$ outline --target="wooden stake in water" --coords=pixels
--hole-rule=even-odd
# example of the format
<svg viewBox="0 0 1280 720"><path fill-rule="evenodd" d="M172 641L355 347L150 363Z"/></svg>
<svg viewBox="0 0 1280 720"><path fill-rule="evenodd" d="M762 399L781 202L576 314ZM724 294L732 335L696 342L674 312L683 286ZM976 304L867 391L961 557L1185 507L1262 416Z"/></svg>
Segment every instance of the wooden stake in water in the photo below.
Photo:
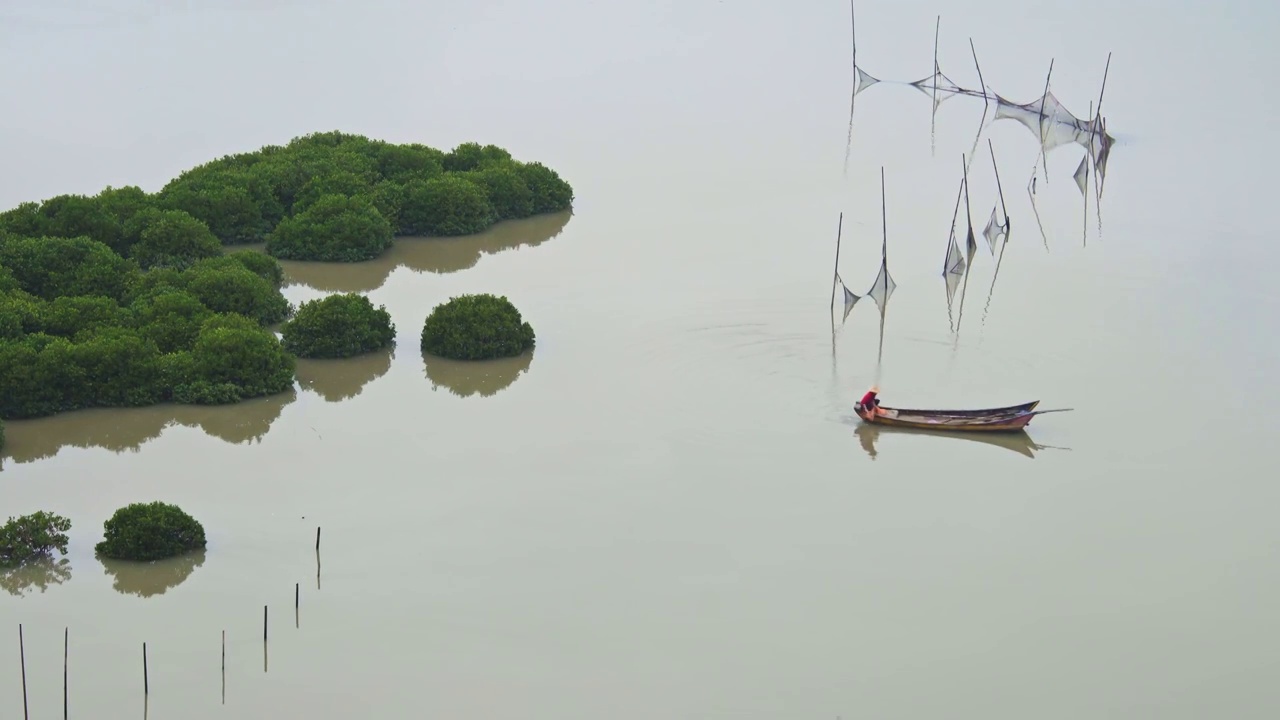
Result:
<svg viewBox="0 0 1280 720"><path fill-rule="evenodd" d="M971 48L971 52L973 56L979 77L982 93L984 100L984 105L989 102L989 97L986 91L985 80L984 82L972 40L970 37L969 41Z"/></svg>
<svg viewBox="0 0 1280 720"><path fill-rule="evenodd" d="M222 634L221 661L222 681L222 704L225 705L226 673L226 639L225 637L226 633L223 629Z"/></svg>
<svg viewBox="0 0 1280 720"><path fill-rule="evenodd" d="M146 644L144 641L143 646L144 683L144 696L149 696L149 679Z"/></svg>
<svg viewBox="0 0 1280 720"><path fill-rule="evenodd" d="M831 308L833 312L836 289L836 284L838 277L838 262L840 251L842 228L842 221L843 213L841 212L839 216L838 225L837 242L837 246L835 258L835 268L833 273L833 277L831 301Z"/></svg>
<svg viewBox="0 0 1280 720"><path fill-rule="evenodd" d="M23 631L23 626L19 623L20 657L23 697L24 715L24 720L29 720L28 707L28 699L26 678L25 669L25 653Z"/></svg>
<svg viewBox="0 0 1280 720"><path fill-rule="evenodd" d="M268 606L264 604L264 644L268 638Z"/></svg>
<svg viewBox="0 0 1280 720"><path fill-rule="evenodd" d="M1047 75L1044 93L1042 97L1041 105L1039 114L1041 153L1041 161L1045 166L1046 184L1048 181L1047 160L1044 146L1045 144L1045 116L1044 111L1048 93L1050 80L1054 62L1052 57Z"/></svg>
<svg viewBox="0 0 1280 720"><path fill-rule="evenodd" d="M67 720L68 714L68 667L69 645L69 628L64 628L64 675L63 679L64 683L64 720Z"/></svg>
<svg viewBox="0 0 1280 720"><path fill-rule="evenodd" d="M1003 213L1005 218L1005 224L1006 240L1009 230L1010 222L1006 204L1003 197L1002 188L998 173L998 166L994 154L993 145L989 137L989 151L992 159L1001 207Z"/></svg>
<svg viewBox="0 0 1280 720"><path fill-rule="evenodd" d="M321 586L321 570L320 547L320 535L321 531L320 527L317 527L315 551L316 552L317 570L317 589L319 590Z"/></svg>
<svg viewBox="0 0 1280 720"><path fill-rule="evenodd" d="M299 610L300 604L300 583L295 583L295 628L300 627L300 614Z"/></svg>

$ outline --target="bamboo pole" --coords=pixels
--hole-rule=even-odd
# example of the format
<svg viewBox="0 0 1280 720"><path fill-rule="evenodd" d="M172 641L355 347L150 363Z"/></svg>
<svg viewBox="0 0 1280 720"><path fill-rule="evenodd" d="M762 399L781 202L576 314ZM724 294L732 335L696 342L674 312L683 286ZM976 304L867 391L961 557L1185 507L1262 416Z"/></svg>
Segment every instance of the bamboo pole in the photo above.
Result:
<svg viewBox="0 0 1280 720"><path fill-rule="evenodd" d="M836 251L832 285L832 291L830 305L833 313L834 303L836 288L836 284L838 277L838 264L840 249L842 230L842 223L843 213L841 212L839 216L838 224L837 245Z"/></svg>
<svg viewBox="0 0 1280 720"><path fill-rule="evenodd" d="M143 658L144 680L144 697L149 696L149 677L147 655L147 647L145 641L143 644Z"/></svg>
<svg viewBox="0 0 1280 720"><path fill-rule="evenodd" d="M1003 196L1001 182L998 173L998 166L994 155L993 144L989 137L989 151L992 159L994 172L996 179L999 197L1001 204L1002 211L1005 217L1005 231L1007 236L1009 229L1010 222L1006 204Z"/></svg>
<svg viewBox="0 0 1280 720"><path fill-rule="evenodd" d="M64 706L64 720L67 720L69 708L68 695L68 677L69 643L69 628L64 627L64 667L63 680L64 690L63 694Z"/></svg>
<svg viewBox="0 0 1280 720"><path fill-rule="evenodd" d="M25 668L25 650L23 630L22 624L19 624L20 661L23 697L23 702L24 720L29 720L28 699L28 695Z"/></svg>
<svg viewBox="0 0 1280 720"><path fill-rule="evenodd" d="M989 101L988 95L986 92L986 86L980 68L973 43L971 38L969 38L969 43L971 47L971 52L973 56L979 77L981 89L984 101L984 107Z"/></svg>

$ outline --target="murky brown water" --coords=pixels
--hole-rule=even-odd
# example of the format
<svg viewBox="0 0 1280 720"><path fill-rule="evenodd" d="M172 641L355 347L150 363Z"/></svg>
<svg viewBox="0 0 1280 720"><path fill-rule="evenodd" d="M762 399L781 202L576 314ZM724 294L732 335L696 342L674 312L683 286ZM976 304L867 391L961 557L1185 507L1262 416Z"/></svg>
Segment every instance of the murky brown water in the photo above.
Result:
<svg viewBox="0 0 1280 720"><path fill-rule="evenodd" d="M474 138L550 164L576 186L575 211L456 240L401 240L385 258L353 266L288 263L293 302L353 289L388 307L399 330L396 349L352 361L300 362L297 392L227 408L164 407L85 412L8 425L0 516L50 509L74 520L69 561L1 576L0 718L21 716L16 624L23 623L32 718L59 713L63 628L69 628L71 717L135 717L143 714L141 644L148 643L149 717L818 718L1272 718L1280 711L1280 569L1271 454L1280 344L1269 328L1280 303L1269 274L1280 258L1271 228L1274 96L1260 89L1275 61L1274 8L1090 3L1073 8L978 0L958 4L858 3L858 64L884 80L916 80L930 73L935 13L943 12L940 64L952 80L974 87L971 35L988 85L1018 103L1040 96L1051 57L1053 93L1079 116L1096 100L1107 51L1114 51L1103 111L1116 137L1099 214L1071 180L1081 149L1052 150L1033 203L1027 189L1038 140L1014 121L984 125L982 100L952 98L931 118L928 97L889 81L858 94L848 175L843 177L850 79L847 5L695 2L626 5L560 0L549 4L256 3L182 12L139 1L109 12L85 1L54 11L19 2L0 26L9 108L0 120L0 205L133 182L153 190L182 169L217 156L328 128L445 147ZM507 294L536 328L539 345L528 357L471 367L422 357L417 336L433 305L465 291ZM1075 412L1038 417L1025 438L953 438L859 427L849 406L878 375L887 405L999 405L1034 399ZM94 558L102 522L121 504L155 499L178 503L205 523L208 551L145 571ZM979 148L969 179L978 231L997 199L985 139L992 138L1013 228L997 277L985 243L950 313L940 271L963 155ZM888 307L879 371L880 316L865 299L832 337L828 302L837 213L845 211L840 272L856 293L871 285L880 255L880 166L886 170L889 266L899 286ZM263 605L270 606L269 664L261 643ZM222 631L228 633L225 707L220 660Z"/></svg>

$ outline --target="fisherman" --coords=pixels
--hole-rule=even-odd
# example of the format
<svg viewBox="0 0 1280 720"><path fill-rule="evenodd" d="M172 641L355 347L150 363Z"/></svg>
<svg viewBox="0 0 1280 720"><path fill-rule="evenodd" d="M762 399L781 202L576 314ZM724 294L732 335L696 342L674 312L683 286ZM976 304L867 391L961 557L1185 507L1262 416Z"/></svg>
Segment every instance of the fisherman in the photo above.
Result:
<svg viewBox="0 0 1280 720"><path fill-rule="evenodd" d="M863 396L859 403L860 406L872 415L879 415L884 413L879 407L878 392L878 387L872 386L868 392Z"/></svg>

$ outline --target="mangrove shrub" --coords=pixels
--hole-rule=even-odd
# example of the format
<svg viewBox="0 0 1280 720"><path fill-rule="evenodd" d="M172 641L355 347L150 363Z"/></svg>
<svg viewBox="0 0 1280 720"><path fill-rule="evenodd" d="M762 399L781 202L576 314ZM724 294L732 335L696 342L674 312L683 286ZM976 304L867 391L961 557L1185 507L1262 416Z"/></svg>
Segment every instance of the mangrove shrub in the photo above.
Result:
<svg viewBox="0 0 1280 720"><path fill-rule="evenodd" d="M301 304L293 318L283 325L282 330L284 349L300 357L313 358L344 358L387 347L395 337L395 329L389 314L384 306L374 307L367 297L356 294L338 294Z"/></svg>
<svg viewBox="0 0 1280 720"><path fill-rule="evenodd" d="M515 356L533 347L535 343L535 334L529 323L523 321L520 313L506 297L499 297L489 294L475 294L455 297L433 309L425 321L421 339L421 347L425 352L442 357L460 360L480 360Z"/></svg>
<svg viewBox="0 0 1280 720"><path fill-rule="evenodd" d="M301 260L346 261L368 260L378 256L391 244L394 234L392 226L381 214L368 198L329 194L321 197L301 212L280 222L268 237L265 251L278 258Z"/></svg>
<svg viewBox="0 0 1280 720"><path fill-rule="evenodd" d="M15 518L11 516L5 524L0 527L0 568L13 568L33 560L49 557L55 549L65 556L67 552L68 538L66 534L72 524L67 518L48 512L40 511L29 515Z"/></svg>
<svg viewBox="0 0 1280 720"><path fill-rule="evenodd" d="M278 262L255 251L245 251L200 260L184 271L162 266L148 271L128 270L122 289L111 284L109 296L92 292L103 287L91 272L39 265L45 257L34 244L16 242L8 235L3 242L22 269L19 274L0 264L0 418L36 417L84 407L145 405L159 402L224 403L291 389L293 361L274 334L262 327L285 317L290 308L276 285L283 276ZM49 301L28 291L45 289L50 284L70 286L84 294L61 295ZM233 330L216 338L211 334L217 328ZM107 251L100 243L80 240ZM204 329L211 333L200 342Z"/></svg>
<svg viewBox="0 0 1280 720"><path fill-rule="evenodd" d="M106 558L139 561L153 561L176 556L206 547L205 531L201 524L177 506L156 501L149 503L134 503L119 509L104 524L104 539L95 546L97 553Z"/></svg>
<svg viewBox="0 0 1280 720"><path fill-rule="evenodd" d="M127 231L130 236L136 235L138 241L130 246L130 256L144 269L159 267L185 268L202 259L221 255L221 244L204 223L182 210L160 210L149 207L137 213L128 223Z"/></svg>
<svg viewBox="0 0 1280 720"><path fill-rule="evenodd" d="M468 179L455 175L446 175L430 180L414 180L404 185L400 202L398 215L401 235L457 236L480 232L494 223L496 214L483 187Z"/></svg>

